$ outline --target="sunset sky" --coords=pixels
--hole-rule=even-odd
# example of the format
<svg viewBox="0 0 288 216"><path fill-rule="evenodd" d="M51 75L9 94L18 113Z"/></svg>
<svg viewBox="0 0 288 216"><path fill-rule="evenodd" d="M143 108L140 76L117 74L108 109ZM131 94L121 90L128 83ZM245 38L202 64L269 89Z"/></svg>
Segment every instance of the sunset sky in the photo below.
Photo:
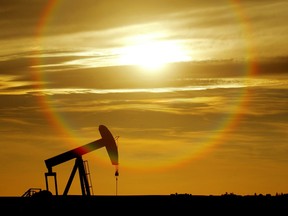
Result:
<svg viewBox="0 0 288 216"><path fill-rule="evenodd" d="M187 193L195 195L219 195L228 192L242 195L288 193L288 53L287 38L288 2L284 0L203 0L149 0L143 1L125 0L0 0L0 128L1 146L0 169L0 196L20 196L30 188L45 188L45 160L101 138L98 127L105 124L115 138L119 153L119 178L114 177L115 168L112 164L104 147L83 155L83 159L88 161L94 195L168 195L174 193ZM74 164L74 159L52 168L57 174L59 194L63 192ZM77 175L75 177L69 194L82 194Z"/></svg>

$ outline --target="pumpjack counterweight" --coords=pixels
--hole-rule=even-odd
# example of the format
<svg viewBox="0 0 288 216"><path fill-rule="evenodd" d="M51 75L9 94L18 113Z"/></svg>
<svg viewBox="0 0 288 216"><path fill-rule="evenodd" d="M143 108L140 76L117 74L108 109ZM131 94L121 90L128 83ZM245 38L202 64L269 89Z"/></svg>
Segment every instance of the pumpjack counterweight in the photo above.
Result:
<svg viewBox="0 0 288 216"><path fill-rule="evenodd" d="M75 163L65 189L63 195L67 195L73 179L75 174L78 168L80 180L81 187L83 195L90 195L90 189L86 171L85 172L84 162L82 158L83 155L90 152L103 147L106 147L106 149L112 164L113 165L118 165L118 155L118 149L114 138L111 133L106 126L100 124L99 129L102 138L63 153L53 157L45 160L45 162L48 172L45 173L46 189L49 190L48 181L48 177L50 176L54 177L54 181L55 185L56 195L58 195L58 189L57 184L56 173L51 170L55 166L75 158ZM119 175L118 166L115 173L115 177Z"/></svg>

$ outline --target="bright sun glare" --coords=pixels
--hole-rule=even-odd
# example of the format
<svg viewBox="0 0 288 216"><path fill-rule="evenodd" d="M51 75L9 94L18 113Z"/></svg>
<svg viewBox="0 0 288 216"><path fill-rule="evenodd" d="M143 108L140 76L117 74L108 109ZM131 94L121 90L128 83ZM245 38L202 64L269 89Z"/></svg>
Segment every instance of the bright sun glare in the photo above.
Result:
<svg viewBox="0 0 288 216"><path fill-rule="evenodd" d="M137 65L149 71L154 71L163 67L165 64L174 62L189 61L190 57L186 53L184 49L181 46L174 42L168 41L148 41L150 42L145 42L126 47L123 50L120 59L120 63L124 65Z"/></svg>

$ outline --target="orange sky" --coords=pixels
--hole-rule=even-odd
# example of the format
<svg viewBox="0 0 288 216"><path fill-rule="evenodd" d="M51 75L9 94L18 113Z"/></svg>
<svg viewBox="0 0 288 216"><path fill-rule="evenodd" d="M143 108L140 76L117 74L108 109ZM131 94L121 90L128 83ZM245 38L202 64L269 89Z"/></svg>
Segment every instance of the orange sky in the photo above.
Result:
<svg viewBox="0 0 288 216"><path fill-rule="evenodd" d="M44 175L47 171L44 160L101 138L98 129L99 125L106 125L117 140L119 155L119 175L117 183L114 174L115 170L104 147L83 156L89 163L94 195L112 195L116 193L123 195L134 195L184 193L204 195L217 195L226 193L245 194L266 194L287 193L288 115L288 80L287 63L288 49L286 43L288 30L286 26L288 3L280 0L272 1L203 1L166 0L138 2L130 0L118 1L72 0L6 1L0 3L0 41L1 45L0 56L0 129L2 153L0 160L0 171L1 175L0 196L20 196L30 188L46 188ZM53 171L57 172L59 194L63 192L74 164L72 160L54 167ZM76 176L69 194L81 194L79 181Z"/></svg>

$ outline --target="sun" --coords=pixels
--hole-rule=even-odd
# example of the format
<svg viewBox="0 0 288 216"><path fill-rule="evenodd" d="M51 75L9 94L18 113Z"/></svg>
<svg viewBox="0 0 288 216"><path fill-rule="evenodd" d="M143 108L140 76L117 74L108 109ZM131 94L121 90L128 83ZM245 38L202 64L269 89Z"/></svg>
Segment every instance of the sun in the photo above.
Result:
<svg viewBox="0 0 288 216"><path fill-rule="evenodd" d="M120 64L125 65L137 65L143 68L148 70L146 71L155 71L164 67L168 63L185 61L189 61L190 58L185 51L180 45L175 42L169 41L149 41L145 42L136 44L123 48L121 53L120 60Z"/></svg>

